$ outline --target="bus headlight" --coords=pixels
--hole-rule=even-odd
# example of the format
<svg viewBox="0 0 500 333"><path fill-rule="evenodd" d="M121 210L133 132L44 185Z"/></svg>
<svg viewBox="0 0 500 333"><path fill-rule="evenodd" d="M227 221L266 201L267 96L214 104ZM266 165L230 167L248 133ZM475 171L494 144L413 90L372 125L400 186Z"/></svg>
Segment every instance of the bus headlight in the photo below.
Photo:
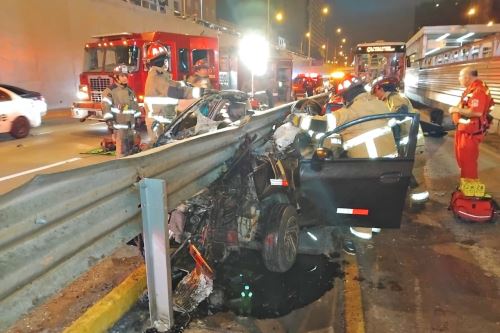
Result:
<svg viewBox="0 0 500 333"><path fill-rule="evenodd" d="M88 86L86 85L79 85L79 88L77 94L76 94L78 99L83 100L88 100L89 98L88 90Z"/></svg>

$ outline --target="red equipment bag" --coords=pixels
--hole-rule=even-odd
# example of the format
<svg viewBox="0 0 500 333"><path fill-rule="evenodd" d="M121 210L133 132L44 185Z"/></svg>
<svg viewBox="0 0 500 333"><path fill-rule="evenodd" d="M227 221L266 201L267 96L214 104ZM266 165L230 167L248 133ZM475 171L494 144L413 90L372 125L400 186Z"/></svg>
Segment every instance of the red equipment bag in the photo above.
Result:
<svg viewBox="0 0 500 333"><path fill-rule="evenodd" d="M453 211L454 215L463 220L471 222L484 223L492 221L495 215L496 205L492 198L484 197L471 197L465 196L461 191L457 190L451 194L452 195L449 209Z"/></svg>

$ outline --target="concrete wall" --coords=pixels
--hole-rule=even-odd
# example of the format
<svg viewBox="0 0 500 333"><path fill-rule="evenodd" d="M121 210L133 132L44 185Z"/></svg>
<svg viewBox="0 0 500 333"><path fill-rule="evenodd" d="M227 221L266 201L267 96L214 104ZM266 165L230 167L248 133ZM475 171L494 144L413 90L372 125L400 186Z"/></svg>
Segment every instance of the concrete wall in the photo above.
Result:
<svg viewBox="0 0 500 333"><path fill-rule="evenodd" d="M188 20L179 19L170 14L159 13L117 0L1 0L0 23L0 82L19 86L40 92L45 96L50 108L69 107L74 100L78 83L78 77L83 65L83 50L85 43L93 35L117 32L167 31L171 32L217 36L217 32ZM236 38L231 35L219 34L220 46L236 44Z"/></svg>

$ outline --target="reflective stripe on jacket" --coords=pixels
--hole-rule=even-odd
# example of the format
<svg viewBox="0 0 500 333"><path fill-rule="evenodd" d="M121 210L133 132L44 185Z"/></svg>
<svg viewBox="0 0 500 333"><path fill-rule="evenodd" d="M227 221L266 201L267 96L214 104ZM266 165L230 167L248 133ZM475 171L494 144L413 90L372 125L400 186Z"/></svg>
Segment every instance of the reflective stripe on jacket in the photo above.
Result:
<svg viewBox="0 0 500 333"><path fill-rule="evenodd" d="M397 156L397 148L391 128L385 119L364 122L350 127L346 129L341 133L345 149L350 157L362 158L393 157ZM342 108L326 116L329 124L329 130L332 130L331 126L336 127L346 123L366 116L380 114L389 113L390 111L385 103L372 96L368 93L362 93L355 98L350 106ZM333 114L334 119L331 118Z"/></svg>

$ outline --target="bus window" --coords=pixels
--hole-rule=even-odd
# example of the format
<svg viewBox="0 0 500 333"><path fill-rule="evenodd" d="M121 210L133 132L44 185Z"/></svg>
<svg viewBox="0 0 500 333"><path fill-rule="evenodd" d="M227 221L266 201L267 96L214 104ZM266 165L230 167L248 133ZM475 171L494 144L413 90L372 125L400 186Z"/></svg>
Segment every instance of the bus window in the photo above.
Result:
<svg viewBox="0 0 500 333"><path fill-rule="evenodd" d="M479 46L473 46L471 50L471 53L472 59L476 59L479 58Z"/></svg>
<svg viewBox="0 0 500 333"><path fill-rule="evenodd" d="M491 42L489 43L485 43L482 47L482 58L492 57L492 44Z"/></svg>
<svg viewBox="0 0 500 333"><path fill-rule="evenodd" d="M183 73L187 73L189 72L189 68L188 49L184 48L180 48L178 52L178 68L179 72Z"/></svg>
<svg viewBox="0 0 500 333"><path fill-rule="evenodd" d="M464 48L463 53L464 57L463 58L464 61L468 60L469 56L469 50L468 48Z"/></svg>

